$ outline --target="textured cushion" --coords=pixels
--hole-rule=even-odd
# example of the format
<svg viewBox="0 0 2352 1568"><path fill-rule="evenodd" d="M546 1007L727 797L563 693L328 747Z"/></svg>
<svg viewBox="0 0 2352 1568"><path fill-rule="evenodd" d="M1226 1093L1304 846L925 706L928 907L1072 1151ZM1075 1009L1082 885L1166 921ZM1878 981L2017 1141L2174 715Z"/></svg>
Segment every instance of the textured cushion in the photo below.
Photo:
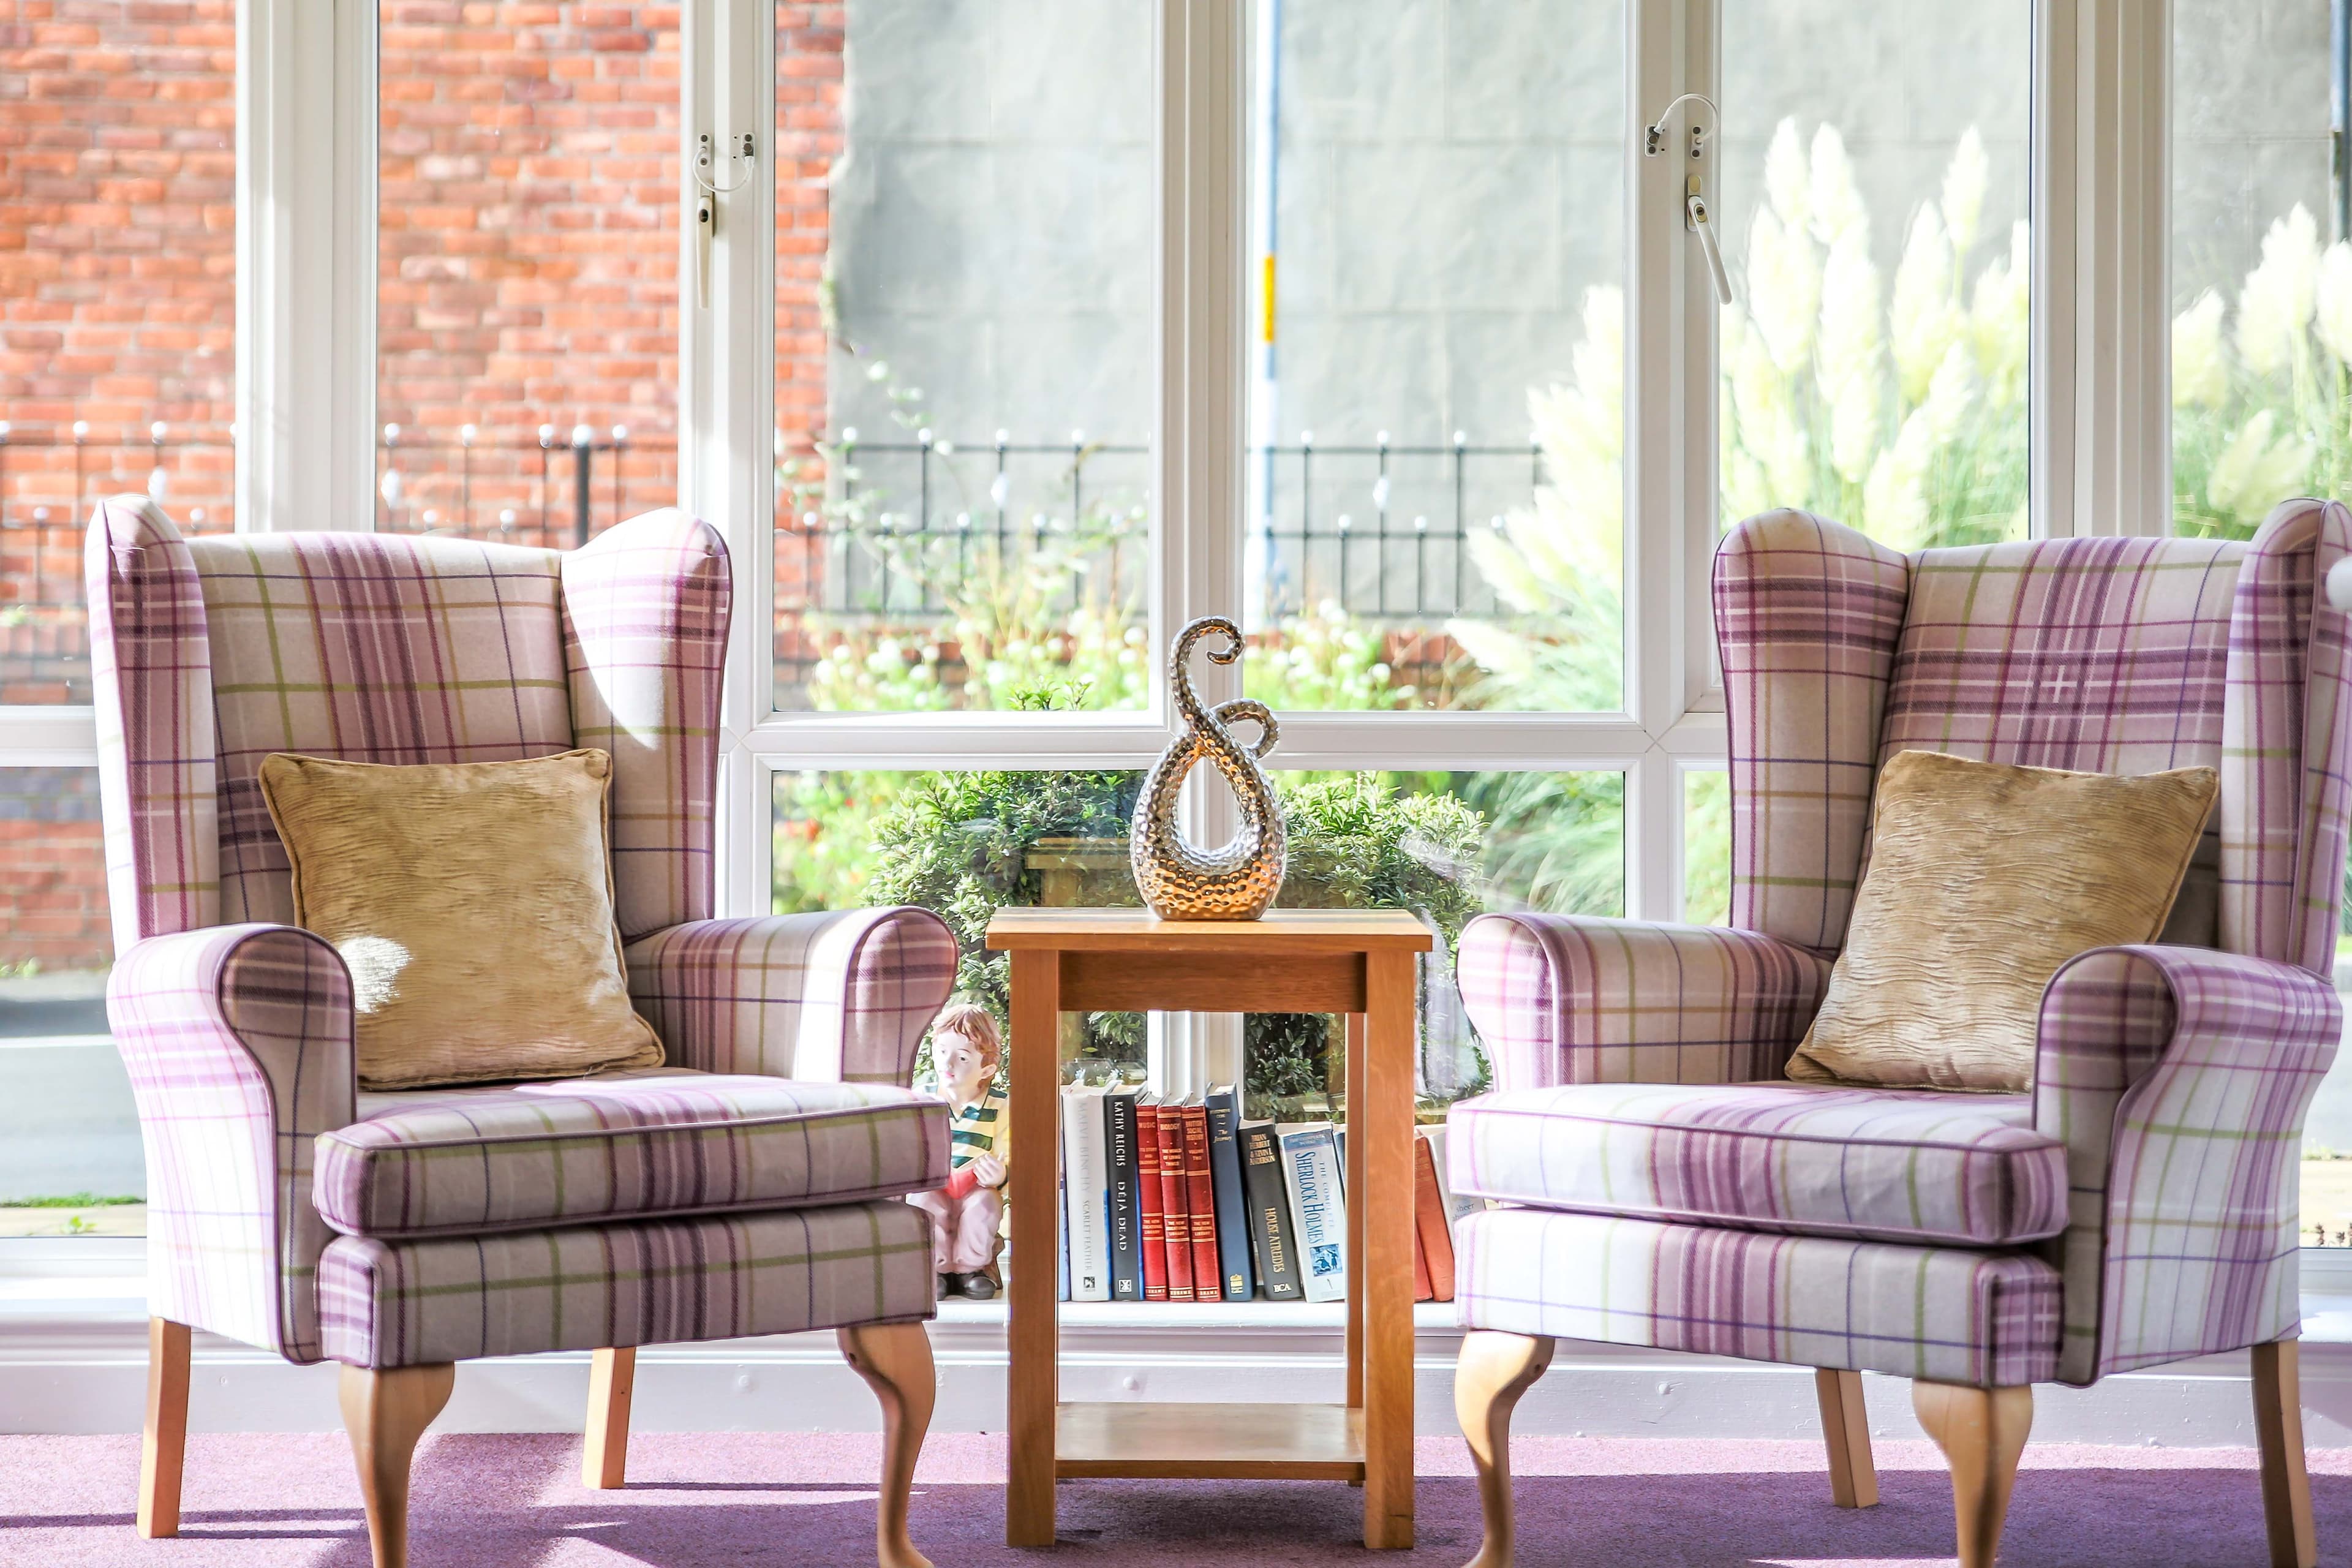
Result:
<svg viewBox="0 0 2352 1568"><path fill-rule="evenodd" d="M332 943L352 971L359 1083L375 1089L579 1075L607 1068L659 1065L660 1040L632 1009L614 910L604 820L611 762L603 751L579 750L527 761L391 766L278 753L262 763L261 785L292 866L296 921Z"/></svg>
<svg viewBox="0 0 2352 1568"><path fill-rule="evenodd" d="M2040 997L2065 960L2095 948L2149 942L2160 932L2213 805L2218 774L2207 766L2129 777L1977 762L1931 752L1907 751L1890 760L1878 779L1870 862L1822 1005L1787 1071L1792 1080L2003 1092L2021 1092L2032 1083Z"/></svg>
<svg viewBox="0 0 2352 1568"><path fill-rule="evenodd" d="M2067 1225L2067 1175L2063 1144L2032 1129L2030 1099L1842 1089L1766 1082L1714 1086L1598 1084L1503 1092L1460 1102L1450 1110L1449 1168L1454 1190L1465 1195L1586 1212L1829 1236L1990 1247L2055 1236Z"/></svg>
<svg viewBox="0 0 2352 1568"><path fill-rule="evenodd" d="M502 1355L708 1341L929 1318L936 1311L929 1219L903 1200L885 1199L861 1204L667 1221L593 1225L467 1239L336 1238L320 1257L317 1276L325 1355L352 1365L388 1368Z"/></svg>
<svg viewBox="0 0 2352 1568"><path fill-rule="evenodd" d="M629 1217L778 1207L895 1195L936 1185L948 1172L945 1106L897 1086L803 1082L657 1069L550 1084L362 1097L361 1121L319 1137L314 1202L330 1225L345 1234L389 1237L461 1235Z"/></svg>
<svg viewBox="0 0 2352 1568"><path fill-rule="evenodd" d="M2061 1337L2061 1278L2039 1256L1798 1237L1519 1208L1473 1213L1455 1226L1457 1321L1466 1327L1732 1356L1801 1366L1859 1370L1984 1387L2015 1385L2051 1379L2056 1370Z"/></svg>

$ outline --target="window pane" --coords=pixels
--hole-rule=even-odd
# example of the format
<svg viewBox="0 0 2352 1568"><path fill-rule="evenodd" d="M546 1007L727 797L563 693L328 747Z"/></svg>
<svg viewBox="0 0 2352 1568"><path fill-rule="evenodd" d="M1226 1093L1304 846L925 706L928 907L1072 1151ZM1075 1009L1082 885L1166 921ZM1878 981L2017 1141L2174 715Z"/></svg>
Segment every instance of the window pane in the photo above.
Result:
<svg viewBox="0 0 2352 1568"><path fill-rule="evenodd" d="M1685 769L1682 773L1684 808L1683 831L1684 884L1682 919L1687 923L1722 925L1729 922L1731 850L1729 773L1724 769Z"/></svg>
<svg viewBox="0 0 2352 1568"><path fill-rule="evenodd" d="M0 1237L143 1234L145 1178L142 1143L129 1081L108 1032L103 990L112 958L96 773L90 769L0 768Z"/></svg>
<svg viewBox="0 0 2352 1568"><path fill-rule="evenodd" d="M1128 864L1127 827L1142 776L1138 771L976 771L961 772L779 772L774 780L772 908L780 913L912 902L937 910L955 928L961 948L956 997L987 1005L1003 1025L1007 1019L1008 955L983 949L984 927L996 909L1008 906L1134 905L1139 901ZM1066 1070L1097 1076L1119 1068L1139 1080L1147 1062L1142 1015L1069 1014L1063 1022ZM929 1071L928 1043L917 1070Z"/></svg>
<svg viewBox="0 0 2352 1568"><path fill-rule="evenodd" d="M377 527L568 546L628 516L676 500L677 35L676 5L461 6L415 0L381 0L380 36Z"/></svg>
<svg viewBox="0 0 2352 1568"><path fill-rule="evenodd" d="M96 498L145 489L188 531L223 531L231 526L234 328L235 6L232 0L192 0L177 6L13 6L0 51L0 704L86 704L92 700L80 566L81 531Z"/></svg>
<svg viewBox="0 0 2352 1568"><path fill-rule="evenodd" d="M1526 4L1434 5L1339 0L1260 0L1251 129L1250 474L1244 510L1248 693L1280 708L1612 710L1621 703L1625 9L1622 0L1526 0Z"/></svg>
<svg viewBox="0 0 2352 1568"><path fill-rule="evenodd" d="M1141 0L1029 8L853 0L844 5L778 5L775 624L776 702L781 709L886 710L1033 707L1137 708L1147 699L1144 607L1150 552L1153 339L1155 6Z"/></svg>
<svg viewBox="0 0 2352 1568"><path fill-rule="evenodd" d="M1723 0L1724 121L1717 208L1736 299L1722 315L1721 504L1725 524L1782 505L1807 508L1904 549L2021 537L2027 532L2031 16L2030 0L1988 0L1964 6L1901 0Z"/></svg>
<svg viewBox="0 0 2352 1568"><path fill-rule="evenodd" d="M1616 773L1279 773L1291 846L1289 867L1279 901L1288 907L1370 907L1412 909L1444 934L1444 949L1423 959L1417 1090L1426 1110L1492 1086L1487 1059L1463 1011L1452 964L1453 946L1468 920L1486 910L1528 909L1616 916L1624 913L1623 774ZM1301 1121L1344 1111L1340 1020L1315 1015L1251 1015L1244 1023L1248 1113Z"/></svg>
<svg viewBox="0 0 2352 1568"><path fill-rule="evenodd" d="M2277 501L2300 494L2343 496L2352 477L2352 440L2346 436L2346 363L2352 360L2352 247L2347 247L2343 195L2331 172L2330 6L2326 0L2278 0L2254 17L2223 0L2175 0L2172 133L2172 413L2176 531L2246 538Z"/></svg>

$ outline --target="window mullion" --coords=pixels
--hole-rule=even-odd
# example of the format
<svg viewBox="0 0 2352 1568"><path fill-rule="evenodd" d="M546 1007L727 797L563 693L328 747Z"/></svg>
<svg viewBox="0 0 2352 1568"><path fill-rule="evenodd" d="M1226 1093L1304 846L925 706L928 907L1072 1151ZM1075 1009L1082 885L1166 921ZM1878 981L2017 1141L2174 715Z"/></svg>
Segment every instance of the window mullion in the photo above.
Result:
<svg viewBox="0 0 2352 1568"><path fill-rule="evenodd" d="M375 0L257 0L240 8L237 33L236 526L245 532L313 528L370 530L374 519L377 33Z"/></svg>

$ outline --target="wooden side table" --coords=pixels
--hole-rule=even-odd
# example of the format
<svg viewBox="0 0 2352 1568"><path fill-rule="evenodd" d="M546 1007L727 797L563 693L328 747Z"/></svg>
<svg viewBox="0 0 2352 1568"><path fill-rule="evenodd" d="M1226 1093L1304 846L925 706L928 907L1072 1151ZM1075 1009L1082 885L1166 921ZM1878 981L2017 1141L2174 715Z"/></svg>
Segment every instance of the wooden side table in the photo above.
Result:
<svg viewBox="0 0 2352 1568"><path fill-rule="evenodd" d="M1011 952L1011 1205L1024 1239L1009 1284L1007 1543L1040 1547L1055 1542L1055 1483L1058 1478L1329 1479L1363 1486L1367 1547L1404 1549L1412 1546L1413 1326L1412 1313L1413 1073L1416 1043L1415 956L1433 945L1428 930L1406 911L1276 910L1252 922L1163 921L1144 910L1022 908L999 910L987 928L987 946ZM1057 1199L1060 1016L1065 1011L1178 1011L1339 1013L1347 1016L1347 1211L1349 1254L1345 1404L1059 1403L1056 1272L1041 1246Z"/></svg>

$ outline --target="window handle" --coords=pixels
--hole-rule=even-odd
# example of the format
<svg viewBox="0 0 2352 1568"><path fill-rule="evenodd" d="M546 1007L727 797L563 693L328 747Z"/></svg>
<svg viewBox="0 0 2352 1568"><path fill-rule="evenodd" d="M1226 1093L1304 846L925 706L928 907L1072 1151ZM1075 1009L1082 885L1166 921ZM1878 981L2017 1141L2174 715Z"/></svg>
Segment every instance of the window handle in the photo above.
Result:
<svg viewBox="0 0 2352 1568"><path fill-rule="evenodd" d="M1688 177L1685 201L1686 228L1697 237L1708 264L1716 293L1720 304L1728 306L1733 299L1731 285L1715 233L1698 176L1695 174Z"/></svg>

